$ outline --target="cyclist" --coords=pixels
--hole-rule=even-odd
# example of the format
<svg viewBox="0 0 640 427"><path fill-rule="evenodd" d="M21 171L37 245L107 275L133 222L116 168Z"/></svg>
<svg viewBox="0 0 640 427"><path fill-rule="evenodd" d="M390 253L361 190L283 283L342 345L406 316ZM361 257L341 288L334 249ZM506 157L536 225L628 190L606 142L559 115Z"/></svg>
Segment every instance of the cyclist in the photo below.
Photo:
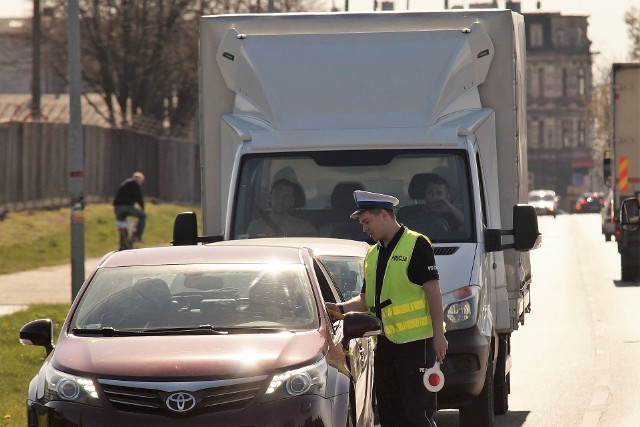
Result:
<svg viewBox="0 0 640 427"><path fill-rule="evenodd" d="M138 218L135 231L131 239L132 242L142 242L142 235L144 230L146 219L146 214L144 210L144 200L141 187L145 179L143 173L136 171L128 178L121 183L117 191L113 202L116 219L118 221L124 221L128 216L132 216ZM139 209L135 207L136 202L141 207Z"/></svg>

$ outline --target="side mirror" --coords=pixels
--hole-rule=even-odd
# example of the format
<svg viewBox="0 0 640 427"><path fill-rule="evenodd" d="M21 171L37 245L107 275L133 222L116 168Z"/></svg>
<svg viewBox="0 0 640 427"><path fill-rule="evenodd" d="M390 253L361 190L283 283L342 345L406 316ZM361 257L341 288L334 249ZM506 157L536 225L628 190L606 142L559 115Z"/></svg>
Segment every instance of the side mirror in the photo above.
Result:
<svg viewBox="0 0 640 427"><path fill-rule="evenodd" d="M640 202L635 198L628 198L623 200L621 205L620 212L620 223L623 230L628 231L638 231L640 228Z"/></svg>
<svg viewBox="0 0 640 427"><path fill-rule="evenodd" d="M19 336L20 338L20 343L24 345L29 345L44 346L48 355L53 351L54 347L52 339L53 335L53 325L51 319L38 319L25 324L20 330Z"/></svg>
<svg viewBox="0 0 640 427"><path fill-rule="evenodd" d="M372 336L381 334L382 330L381 331L382 326L381 321L376 317L365 313L349 312L344 315L343 326L343 331L344 337L342 341L343 348L348 348L348 343L350 339L361 338L367 336Z"/></svg>
<svg viewBox="0 0 640 427"><path fill-rule="evenodd" d="M526 204L518 204L513 207L513 218L515 251L526 251L540 247L542 237L538 228L538 219L534 207Z"/></svg>
<svg viewBox="0 0 640 427"><path fill-rule="evenodd" d="M196 245L198 241L197 220L196 212L182 212L176 216L174 223L172 244L175 246L192 245Z"/></svg>
<svg viewBox="0 0 640 427"><path fill-rule="evenodd" d="M538 218L534 207L526 204L518 204L513 207L513 230L495 229L484 229L485 245L485 249L489 252L500 251L513 248L517 251L528 251L532 249L537 249L541 244L542 237L538 228ZM513 243L503 243L503 236L513 236Z"/></svg>

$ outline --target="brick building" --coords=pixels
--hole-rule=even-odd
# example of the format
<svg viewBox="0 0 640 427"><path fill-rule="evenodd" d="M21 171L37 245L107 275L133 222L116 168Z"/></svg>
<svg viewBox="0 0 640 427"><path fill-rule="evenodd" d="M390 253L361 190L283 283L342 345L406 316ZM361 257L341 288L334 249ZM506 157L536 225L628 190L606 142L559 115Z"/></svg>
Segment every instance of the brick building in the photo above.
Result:
<svg viewBox="0 0 640 427"><path fill-rule="evenodd" d="M530 178L530 188L555 190L561 197L561 207L568 211L581 192L593 190L590 173L593 166L592 150L593 140L593 122L588 115L587 102L592 90L592 55L590 51L591 41L587 38L588 16L569 16L556 13L537 12L524 14L527 40L527 65L528 93L527 97L528 159Z"/></svg>

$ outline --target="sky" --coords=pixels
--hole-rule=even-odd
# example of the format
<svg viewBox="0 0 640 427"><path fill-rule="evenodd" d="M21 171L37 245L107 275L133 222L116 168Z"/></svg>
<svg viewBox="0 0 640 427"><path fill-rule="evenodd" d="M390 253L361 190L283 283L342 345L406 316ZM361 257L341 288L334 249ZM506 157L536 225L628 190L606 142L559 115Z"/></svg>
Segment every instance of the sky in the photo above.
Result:
<svg viewBox="0 0 640 427"><path fill-rule="evenodd" d="M624 62L627 58L630 42L627 33L627 27L624 23L624 13L633 6L640 10L640 0L521 0L521 11L524 13L537 11L537 2L541 3L541 12L560 12L565 15L589 15L588 37L592 42L592 52L599 52L593 59L596 64L608 65L613 62ZM14 17L29 16L32 9L33 0L0 0L0 17ZM410 10L424 10L443 9L445 0L395 0L395 10L406 10L408 5ZM349 0L349 11L367 11L372 10L374 0ZM464 5L471 3L486 2L490 0L449 0L449 7ZM326 2L328 10L333 4L340 9L344 8L344 0L319 0ZM504 7L505 0L498 0L498 7Z"/></svg>

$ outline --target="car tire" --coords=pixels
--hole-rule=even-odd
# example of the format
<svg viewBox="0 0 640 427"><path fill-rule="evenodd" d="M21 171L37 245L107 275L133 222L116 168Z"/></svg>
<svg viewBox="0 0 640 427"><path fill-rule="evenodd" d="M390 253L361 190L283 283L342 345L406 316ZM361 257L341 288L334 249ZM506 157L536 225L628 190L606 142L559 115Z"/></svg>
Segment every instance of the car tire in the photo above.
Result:
<svg viewBox="0 0 640 427"><path fill-rule="evenodd" d="M493 368L494 364L493 353L490 349L489 353L484 384L482 391L473 401L470 405L459 409L459 427L493 427L495 422L494 407L494 378Z"/></svg>

